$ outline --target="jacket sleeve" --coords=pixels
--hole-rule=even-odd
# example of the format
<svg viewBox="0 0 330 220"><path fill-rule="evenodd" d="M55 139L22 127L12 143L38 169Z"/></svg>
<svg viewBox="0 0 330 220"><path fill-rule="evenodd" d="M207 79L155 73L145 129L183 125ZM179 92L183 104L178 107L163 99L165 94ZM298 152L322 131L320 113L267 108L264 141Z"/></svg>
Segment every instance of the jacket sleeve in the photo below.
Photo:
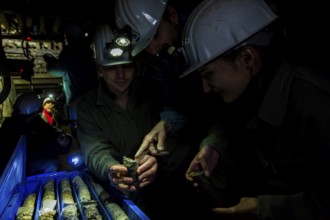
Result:
<svg viewBox="0 0 330 220"><path fill-rule="evenodd" d="M207 135L202 141L200 145L200 149L201 148L205 145L207 145L213 148L219 152L222 155L226 154L226 152L229 146L229 144L224 134L224 132L221 126L214 126L208 130L208 134Z"/></svg>
<svg viewBox="0 0 330 220"><path fill-rule="evenodd" d="M86 104L81 107L78 106L77 111L78 115L77 126L77 138L79 142L80 146L86 165L90 171L100 179L104 181L108 181L108 168L111 166L120 163L111 155L115 154L114 148L102 130L97 124L92 109L92 108L96 106L91 106Z"/></svg>

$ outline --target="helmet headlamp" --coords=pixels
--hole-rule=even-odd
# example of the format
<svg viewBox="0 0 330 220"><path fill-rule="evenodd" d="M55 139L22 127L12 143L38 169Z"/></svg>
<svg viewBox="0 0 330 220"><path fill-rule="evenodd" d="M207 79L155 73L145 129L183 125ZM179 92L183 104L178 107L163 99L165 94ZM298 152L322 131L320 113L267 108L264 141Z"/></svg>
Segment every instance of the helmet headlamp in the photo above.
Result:
<svg viewBox="0 0 330 220"><path fill-rule="evenodd" d="M106 43L105 52L106 54L110 59L123 58L128 55L124 55L127 53L131 54L131 31L129 26L127 25L122 29L118 30L116 34L115 33L115 38L113 39L111 43Z"/></svg>
<svg viewBox="0 0 330 220"><path fill-rule="evenodd" d="M131 29L130 26L126 25L121 29L119 29L115 35L115 43L119 46L123 47L127 47L131 45L132 39Z"/></svg>
<svg viewBox="0 0 330 220"><path fill-rule="evenodd" d="M131 43L131 41L125 36L119 36L115 41L117 45L124 47L126 47L130 45Z"/></svg>
<svg viewBox="0 0 330 220"><path fill-rule="evenodd" d="M133 62L131 54L132 50L131 39L132 33L131 35L131 30L128 26L125 28L118 30L119 29L114 30L110 25L102 25L95 34L93 44L91 45L96 63L102 66L108 66L124 64Z"/></svg>
<svg viewBox="0 0 330 220"><path fill-rule="evenodd" d="M106 43L105 52L110 58L114 58L123 56L124 50L124 48L123 48L118 45L114 43Z"/></svg>

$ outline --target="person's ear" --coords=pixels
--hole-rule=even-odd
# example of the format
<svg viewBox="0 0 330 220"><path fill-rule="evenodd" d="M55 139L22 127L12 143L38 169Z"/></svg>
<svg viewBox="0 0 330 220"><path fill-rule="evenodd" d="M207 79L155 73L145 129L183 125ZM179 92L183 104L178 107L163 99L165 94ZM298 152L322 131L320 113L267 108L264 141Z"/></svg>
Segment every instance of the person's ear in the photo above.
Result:
<svg viewBox="0 0 330 220"><path fill-rule="evenodd" d="M250 60L251 62L252 55L252 51L250 47L248 46L243 46L245 47L241 48L240 53L240 57L245 64L249 64Z"/></svg>
<svg viewBox="0 0 330 220"><path fill-rule="evenodd" d="M240 57L247 67L249 67L253 66L253 65L256 60L255 61L256 57L256 52L257 52L254 47L250 46L243 46L240 51Z"/></svg>
<svg viewBox="0 0 330 220"><path fill-rule="evenodd" d="M248 46L243 46L240 51L240 53L239 55L241 60L244 64L247 67L245 68L252 71L250 72L254 74L259 67L259 62L260 64L258 49L252 46L246 45Z"/></svg>
<svg viewBox="0 0 330 220"><path fill-rule="evenodd" d="M169 19L170 19L172 23L177 24L178 24L179 19L178 16L177 10L172 6L168 5L167 8L168 13L169 17Z"/></svg>

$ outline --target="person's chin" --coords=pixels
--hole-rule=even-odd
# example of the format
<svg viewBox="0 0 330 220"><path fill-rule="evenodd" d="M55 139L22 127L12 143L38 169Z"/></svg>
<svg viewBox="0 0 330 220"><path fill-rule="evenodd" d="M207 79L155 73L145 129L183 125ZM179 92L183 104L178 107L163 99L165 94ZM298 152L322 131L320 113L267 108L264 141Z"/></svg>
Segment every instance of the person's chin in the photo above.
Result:
<svg viewBox="0 0 330 220"><path fill-rule="evenodd" d="M218 95L221 99L222 97L222 100L226 103L230 103L231 102L230 97L231 96L227 96L223 91L219 92L215 92L214 94Z"/></svg>
<svg viewBox="0 0 330 220"><path fill-rule="evenodd" d="M125 92L128 88L127 88L126 84L125 86L118 86L117 84L116 89L117 91L121 93Z"/></svg>

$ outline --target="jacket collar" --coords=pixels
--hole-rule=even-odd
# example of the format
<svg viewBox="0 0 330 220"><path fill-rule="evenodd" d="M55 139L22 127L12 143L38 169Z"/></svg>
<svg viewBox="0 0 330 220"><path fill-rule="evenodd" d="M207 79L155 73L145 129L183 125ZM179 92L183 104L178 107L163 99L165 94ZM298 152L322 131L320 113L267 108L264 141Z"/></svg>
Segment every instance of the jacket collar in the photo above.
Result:
<svg viewBox="0 0 330 220"><path fill-rule="evenodd" d="M258 114L261 119L277 127L281 126L284 120L285 114L287 109L290 86L293 79L293 71L291 66L287 63L283 61L279 66L269 87L259 109L259 113Z"/></svg>
<svg viewBox="0 0 330 220"><path fill-rule="evenodd" d="M101 81L98 85L97 92L97 96L96 105L113 105L115 104L114 99L114 94L111 93L112 95L108 95L110 94L110 92L106 86L106 85L102 78Z"/></svg>

